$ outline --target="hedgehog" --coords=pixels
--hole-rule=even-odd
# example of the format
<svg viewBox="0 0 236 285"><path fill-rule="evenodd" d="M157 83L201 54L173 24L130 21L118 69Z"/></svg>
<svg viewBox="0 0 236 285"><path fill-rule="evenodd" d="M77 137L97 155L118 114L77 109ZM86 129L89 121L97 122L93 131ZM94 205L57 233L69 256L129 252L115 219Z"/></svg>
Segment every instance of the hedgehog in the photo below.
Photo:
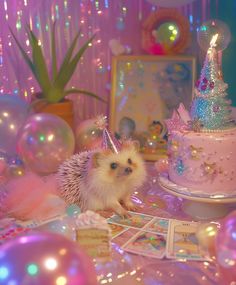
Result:
<svg viewBox="0 0 236 285"><path fill-rule="evenodd" d="M124 143L118 153L115 153L108 149L103 149L91 151L85 151L74 155L68 159L60 166L57 174L57 178L59 193L68 205L72 204L76 204L80 207L82 211L90 210L94 211L103 210L112 210L119 215L123 216L127 216L127 211L134 211L135 207L131 199L132 193L138 188L142 186L146 178L146 171L145 164L141 156L133 144L128 143Z"/></svg>

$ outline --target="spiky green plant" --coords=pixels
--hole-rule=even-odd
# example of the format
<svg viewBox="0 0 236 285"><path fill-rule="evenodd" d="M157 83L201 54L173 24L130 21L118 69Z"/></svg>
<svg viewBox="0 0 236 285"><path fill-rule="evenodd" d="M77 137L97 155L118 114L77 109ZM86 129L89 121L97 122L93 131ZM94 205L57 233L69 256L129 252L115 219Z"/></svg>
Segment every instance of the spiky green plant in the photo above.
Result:
<svg viewBox="0 0 236 285"><path fill-rule="evenodd" d="M49 72L47 68L46 61L43 52L42 48L39 44L39 39L35 35L31 29L27 26L27 33L30 43L32 51L32 60L28 55L11 29L10 30L13 37L24 59L30 68L41 89L40 99L45 101L49 103L56 103L64 100L65 96L72 93L76 93L88 95L100 100L104 101L103 99L91 92L74 88L66 90L66 86L75 71L78 64L82 56L89 46L94 39L95 35L88 39L77 52L73 55L74 50L81 32L78 31L66 53L61 65L59 69L57 66L56 41L55 36L55 28L56 26L54 22L52 29L51 36L51 51L52 57L51 61L52 67L52 75L50 78Z"/></svg>

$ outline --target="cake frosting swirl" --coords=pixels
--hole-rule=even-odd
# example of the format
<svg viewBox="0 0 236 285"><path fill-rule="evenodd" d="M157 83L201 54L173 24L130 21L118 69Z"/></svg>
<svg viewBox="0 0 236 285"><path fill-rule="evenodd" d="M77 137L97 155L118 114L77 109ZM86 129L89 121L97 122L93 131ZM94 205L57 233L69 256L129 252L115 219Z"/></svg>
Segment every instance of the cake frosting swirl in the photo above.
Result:
<svg viewBox="0 0 236 285"><path fill-rule="evenodd" d="M80 214L75 221L77 228L93 228L104 229L110 231L110 228L108 224L106 219L100 215L92 211L89 210L85 212Z"/></svg>

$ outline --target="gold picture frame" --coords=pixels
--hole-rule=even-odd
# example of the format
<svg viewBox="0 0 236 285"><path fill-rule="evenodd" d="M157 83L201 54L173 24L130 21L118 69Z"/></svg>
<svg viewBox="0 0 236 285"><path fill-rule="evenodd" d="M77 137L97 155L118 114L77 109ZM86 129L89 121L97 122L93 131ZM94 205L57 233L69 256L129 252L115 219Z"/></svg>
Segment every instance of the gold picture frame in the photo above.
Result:
<svg viewBox="0 0 236 285"><path fill-rule="evenodd" d="M109 124L110 130L116 134L117 138L127 137L140 141L140 150L146 160L154 161L161 157L166 156L167 140L167 132L164 120L170 117L174 109L178 108L179 103L183 102L186 108L189 109L192 98L193 91L196 74L196 59L192 56L156 56L144 55L140 56L130 55L123 55L112 58L112 85L110 105Z"/></svg>

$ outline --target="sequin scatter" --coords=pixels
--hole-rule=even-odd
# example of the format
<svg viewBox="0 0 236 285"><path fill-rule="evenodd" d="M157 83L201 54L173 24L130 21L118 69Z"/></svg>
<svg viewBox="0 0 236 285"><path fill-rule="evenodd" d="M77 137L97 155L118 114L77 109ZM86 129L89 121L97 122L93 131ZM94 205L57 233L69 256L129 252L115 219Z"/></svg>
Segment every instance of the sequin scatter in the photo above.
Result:
<svg viewBox="0 0 236 285"><path fill-rule="evenodd" d="M191 144L189 148L190 150L190 155L191 159L196 160L200 159L200 155L203 150L203 148L201 147L196 147L192 145Z"/></svg>
<svg viewBox="0 0 236 285"><path fill-rule="evenodd" d="M189 125L190 129L191 129L195 132L200 132L204 125L203 124L200 120L201 119L196 118L192 120L189 122Z"/></svg>
<svg viewBox="0 0 236 285"><path fill-rule="evenodd" d="M178 175L182 175L184 173L185 169L185 167L182 159L180 158L178 158L176 162L175 168L175 172L176 171Z"/></svg>

